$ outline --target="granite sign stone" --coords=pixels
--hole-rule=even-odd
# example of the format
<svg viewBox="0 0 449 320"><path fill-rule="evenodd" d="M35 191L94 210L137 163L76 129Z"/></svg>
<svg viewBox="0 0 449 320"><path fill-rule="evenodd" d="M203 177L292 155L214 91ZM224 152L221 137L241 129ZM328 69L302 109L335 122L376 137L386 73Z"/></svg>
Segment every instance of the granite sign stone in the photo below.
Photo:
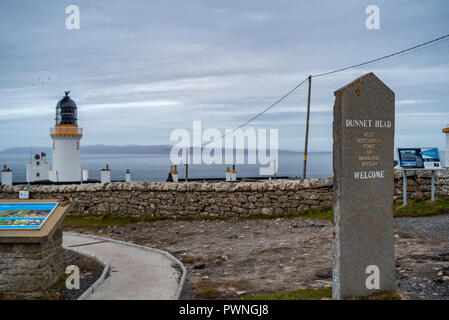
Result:
<svg viewBox="0 0 449 320"><path fill-rule="evenodd" d="M394 185L393 163L394 159L395 98L394 92L390 89L372 73L368 73L335 92L333 135L334 206L335 236L333 252L334 257L333 276L333 299L342 299L349 296L367 296L379 291L396 289L395 280L393 218L392 212Z"/></svg>

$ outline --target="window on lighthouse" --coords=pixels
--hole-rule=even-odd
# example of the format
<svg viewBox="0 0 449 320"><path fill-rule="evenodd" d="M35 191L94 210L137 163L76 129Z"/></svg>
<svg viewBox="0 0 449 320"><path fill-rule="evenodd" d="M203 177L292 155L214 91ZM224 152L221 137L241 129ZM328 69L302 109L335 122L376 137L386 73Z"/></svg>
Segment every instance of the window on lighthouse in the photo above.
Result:
<svg viewBox="0 0 449 320"><path fill-rule="evenodd" d="M78 140L77 145L77 149L78 151L80 147L79 142Z"/></svg>

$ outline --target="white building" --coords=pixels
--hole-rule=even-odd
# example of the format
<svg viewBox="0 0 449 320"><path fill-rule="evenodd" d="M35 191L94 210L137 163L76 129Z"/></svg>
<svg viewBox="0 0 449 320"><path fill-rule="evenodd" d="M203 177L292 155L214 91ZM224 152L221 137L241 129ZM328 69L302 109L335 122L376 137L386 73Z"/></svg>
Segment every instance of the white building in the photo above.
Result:
<svg viewBox="0 0 449 320"><path fill-rule="evenodd" d="M56 109L56 123L54 127L50 129L50 135L53 141L52 152L52 168L49 173L49 179L54 182L80 182L81 178L80 145L80 141L82 137L82 129L77 126L77 107L75 103L69 96L69 91L65 91L65 95L58 103Z"/></svg>
<svg viewBox="0 0 449 320"><path fill-rule="evenodd" d="M26 182L33 182L41 180L49 180L49 164L46 160L43 153L41 155L37 154L35 154L31 161L27 163L26 168Z"/></svg>

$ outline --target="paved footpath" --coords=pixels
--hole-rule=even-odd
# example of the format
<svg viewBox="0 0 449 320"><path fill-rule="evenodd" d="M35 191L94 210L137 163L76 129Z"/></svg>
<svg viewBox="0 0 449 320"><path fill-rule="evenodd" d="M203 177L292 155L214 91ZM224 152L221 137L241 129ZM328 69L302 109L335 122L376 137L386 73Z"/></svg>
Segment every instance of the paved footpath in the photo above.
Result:
<svg viewBox="0 0 449 320"><path fill-rule="evenodd" d="M63 245L84 252L97 256L110 265L111 269L110 275L101 285L89 298L91 300L102 300L135 299L143 300L176 299L179 291L179 284L182 274L174 267L176 263L162 252L147 250L135 246L131 246L124 243L120 243L73 233L64 233L63 240Z"/></svg>

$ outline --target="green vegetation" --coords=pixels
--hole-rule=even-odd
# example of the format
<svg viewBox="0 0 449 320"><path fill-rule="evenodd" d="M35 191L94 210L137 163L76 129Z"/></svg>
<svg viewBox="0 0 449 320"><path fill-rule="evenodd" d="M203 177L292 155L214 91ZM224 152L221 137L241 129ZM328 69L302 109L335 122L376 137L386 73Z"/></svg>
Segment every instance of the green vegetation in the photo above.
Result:
<svg viewBox="0 0 449 320"><path fill-rule="evenodd" d="M158 216L152 217L131 217L114 215L88 216L67 216L62 224L66 227L75 228L97 229L104 227L111 227L128 225L140 222L150 222L166 220L177 221L202 221L243 220L265 220L281 218L293 219L297 218L312 219L322 219L332 221L332 209L328 207L319 207L321 208L310 209L294 213L284 214L261 215L257 216L242 216L233 218L214 216L187 217L162 217Z"/></svg>
<svg viewBox="0 0 449 320"><path fill-rule="evenodd" d="M400 292L396 291L380 291L382 292L378 292L366 297L350 297L344 299L346 300L404 300L404 298Z"/></svg>
<svg viewBox="0 0 449 320"><path fill-rule="evenodd" d="M312 300L331 299L332 295L332 289L330 286L325 288L313 289L301 289L290 291L281 292L273 294L262 294L243 297L242 300Z"/></svg>
<svg viewBox="0 0 449 320"><path fill-rule="evenodd" d="M62 294L61 294L65 289L66 291L66 285L65 283L68 276L64 274L54 285L49 288L40 296L35 298L35 300L61 300L62 298Z"/></svg>
<svg viewBox="0 0 449 320"><path fill-rule="evenodd" d="M220 289L223 290L229 289L236 290L244 290L247 286L247 281L243 280L239 281L230 281L222 283L218 282L208 281L204 281L194 285L194 290L195 288L194 294L196 298L204 299L208 299L217 298L221 295Z"/></svg>
<svg viewBox="0 0 449 320"><path fill-rule="evenodd" d="M197 262L201 260L201 258L187 255L185 256L180 260L185 264L192 264Z"/></svg>
<svg viewBox="0 0 449 320"><path fill-rule="evenodd" d="M311 289L302 289L290 291L281 292L273 294L264 294L248 296L241 299L244 300L328 300L332 298L332 287L325 287L327 288ZM381 291L366 297L349 297L344 300L403 300L403 296L397 291Z"/></svg>
<svg viewBox="0 0 449 320"><path fill-rule="evenodd" d="M143 220L138 217L129 217L110 215L102 215L100 216L67 216L64 220L62 225L66 227L79 228L95 229L105 227L110 227L126 225L137 223Z"/></svg>
<svg viewBox="0 0 449 320"><path fill-rule="evenodd" d="M394 205L394 217L420 217L440 215L449 213L449 198L443 198L437 199L433 202L431 202L429 197L419 199L406 201L408 205L404 206L400 203Z"/></svg>

